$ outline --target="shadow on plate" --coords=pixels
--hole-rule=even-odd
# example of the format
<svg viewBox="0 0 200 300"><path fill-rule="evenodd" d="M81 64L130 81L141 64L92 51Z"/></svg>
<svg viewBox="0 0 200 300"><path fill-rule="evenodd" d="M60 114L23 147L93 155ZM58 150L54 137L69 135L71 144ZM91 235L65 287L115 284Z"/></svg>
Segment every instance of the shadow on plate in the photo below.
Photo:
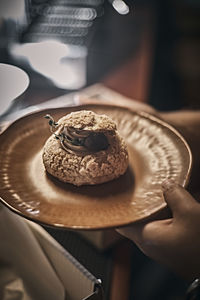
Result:
<svg viewBox="0 0 200 300"><path fill-rule="evenodd" d="M63 192L75 194L80 195L88 196L88 198L94 198L107 199L108 197L117 195L118 196L121 194L127 193L131 193L132 194L134 187L134 176L133 171L129 166L128 168L124 175L121 176L117 179L104 183L96 185L86 185L78 187L68 183L64 183L60 181L56 178L46 172L47 180L50 180L53 185L57 188L62 189Z"/></svg>

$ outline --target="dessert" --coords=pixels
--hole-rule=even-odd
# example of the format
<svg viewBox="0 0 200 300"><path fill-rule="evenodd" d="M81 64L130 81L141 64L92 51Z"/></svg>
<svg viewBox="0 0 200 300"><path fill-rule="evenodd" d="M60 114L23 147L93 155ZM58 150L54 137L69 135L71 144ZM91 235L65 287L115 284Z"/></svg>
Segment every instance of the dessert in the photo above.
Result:
<svg viewBox="0 0 200 300"><path fill-rule="evenodd" d="M114 179L125 173L128 166L128 153L126 144L124 140L118 133L115 122L112 119L105 115L100 115L91 111L83 110L81 111L73 112L63 117L56 123L50 115L45 116L49 119L49 123L51 127L52 134L45 143L43 151L43 161L46 171L61 181L73 184L77 186L100 184Z"/></svg>

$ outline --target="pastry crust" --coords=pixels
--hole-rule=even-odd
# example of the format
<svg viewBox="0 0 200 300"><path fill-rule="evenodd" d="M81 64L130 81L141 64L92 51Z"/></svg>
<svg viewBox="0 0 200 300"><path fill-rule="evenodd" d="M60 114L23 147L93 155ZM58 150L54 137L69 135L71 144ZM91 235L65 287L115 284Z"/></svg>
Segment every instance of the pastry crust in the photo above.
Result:
<svg viewBox="0 0 200 300"><path fill-rule="evenodd" d="M61 118L58 122L58 128L55 134L59 134L65 126L96 132L101 132L106 136L109 145L107 149L90 153L83 153L69 152L64 149L58 139L56 139L54 134L49 137L44 146L43 155L43 162L47 172L56 177L61 181L70 183L78 186L83 185L89 185L100 184L114 179L125 173L128 166L128 153L126 143L116 130L116 125L112 119L105 115L98 115L91 111L77 111L69 114Z"/></svg>

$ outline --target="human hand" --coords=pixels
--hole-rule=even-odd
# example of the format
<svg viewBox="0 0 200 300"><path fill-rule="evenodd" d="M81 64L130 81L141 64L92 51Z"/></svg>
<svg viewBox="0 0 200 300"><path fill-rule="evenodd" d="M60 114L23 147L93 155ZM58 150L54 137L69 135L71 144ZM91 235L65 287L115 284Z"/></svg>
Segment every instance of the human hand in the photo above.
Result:
<svg viewBox="0 0 200 300"><path fill-rule="evenodd" d="M164 197L172 213L172 217L165 219L159 219L137 223L131 226L122 228L116 231L132 240L144 253L144 254L157 261L165 265L176 272L178 274L186 279L192 280L193 279L200 276L200 205L185 189L171 181L166 181L163 185Z"/></svg>

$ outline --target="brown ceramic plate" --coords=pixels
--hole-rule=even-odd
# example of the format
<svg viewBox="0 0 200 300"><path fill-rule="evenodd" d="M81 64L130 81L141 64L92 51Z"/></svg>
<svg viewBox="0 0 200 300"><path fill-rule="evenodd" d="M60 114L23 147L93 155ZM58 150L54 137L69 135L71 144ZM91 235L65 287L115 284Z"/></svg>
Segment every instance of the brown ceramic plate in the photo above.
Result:
<svg viewBox="0 0 200 300"><path fill-rule="evenodd" d="M76 107L52 109L42 111L28 115L14 122L0 137L0 195L2 202L15 212L38 223L71 229L100 229L124 226L151 216L166 206L162 194L160 185L166 178L171 178L183 186L187 183L191 168L191 153L189 147L180 134L167 124L160 120L146 113L138 113L121 107L106 105L98 105L94 104ZM126 173L118 179L101 185L76 187L72 185L62 183L47 174L42 163L42 152L43 146L50 133L48 123L44 116L49 113L57 120L65 114L82 109L92 110L97 113L104 113L113 118L117 124L119 132L125 139L128 145L130 161L129 167Z"/></svg>

